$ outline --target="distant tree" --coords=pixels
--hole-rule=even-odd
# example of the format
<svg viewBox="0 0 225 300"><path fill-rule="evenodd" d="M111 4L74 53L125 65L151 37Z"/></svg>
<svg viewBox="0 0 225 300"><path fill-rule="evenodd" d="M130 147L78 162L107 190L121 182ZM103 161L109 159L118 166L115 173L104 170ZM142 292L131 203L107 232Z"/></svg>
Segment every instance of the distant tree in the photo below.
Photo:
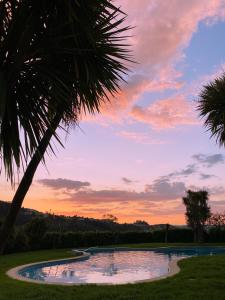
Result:
<svg viewBox="0 0 225 300"><path fill-rule="evenodd" d="M193 229L194 235L194 241L197 242L202 242L203 240L203 232L204 226L207 220L210 216L211 215L210 208L208 204L208 192L204 190L197 191L193 191L189 190L188 189L186 197L183 197L183 202L186 207L186 216L187 224Z"/></svg>
<svg viewBox="0 0 225 300"><path fill-rule="evenodd" d="M143 220L137 220L132 224L137 225L144 226L148 226L149 227L150 226L149 223Z"/></svg>
<svg viewBox="0 0 225 300"><path fill-rule="evenodd" d="M118 218L115 216L111 214L104 214L103 216L103 220L111 222L115 222L116 224L118 222Z"/></svg>
<svg viewBox="0 0 225 300"><path fill-rule="evenodd" d="M150 226L149 223L145 222L147 221L141 220L136 220L133 224L137 225L141 225Z"/></svg>
<svg viewBox="0 0 225 300"><path fill-rule="evenodd" d="M141 220L137 220L132 224L136 226L137 226L141 229L145 231L148 231L150 229L150 225L145 221Z"/></svg>
<svg viewBox="0 0 225 300"><path fill-rule="evenodd" d="M207 224L213 226L218 229L220 229L225 228L225 213L214 213L208 218L207 223Z"/></svg>
<svg viewBox="0 0 225 300"><path fill-rule="evenodd" d="M213 213L207 221L207 225L209 225L208 231L210 239L210 242L224 242L225 236L225 213Z"/></svg>

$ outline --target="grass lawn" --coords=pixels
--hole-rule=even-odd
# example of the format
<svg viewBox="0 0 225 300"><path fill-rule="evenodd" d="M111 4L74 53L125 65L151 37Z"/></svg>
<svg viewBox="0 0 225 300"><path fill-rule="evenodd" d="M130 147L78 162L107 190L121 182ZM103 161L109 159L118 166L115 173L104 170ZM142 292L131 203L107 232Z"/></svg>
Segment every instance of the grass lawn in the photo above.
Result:
<svg viewBox="0 0 225 300"><path fill-rule="evenodd" d="M18 281L10 278L4 273L9 269L16 266L28 263L51 259L55 259L71 257L70 250L49 250L45 251L29 252L25 253L8 255L0 257L0 300L73 300L87 300L92 299L111 300L123 300L127 299L131 300L147 299L154 300L175 299L179 300L188 299L194 300L198 299L205 300L210 299L221 300L225 299L225 255L210 256L204 257L196 257L181 261L179 264L181 268L181 272L173 277L150 283L135 284L116 286L70 286L42 285ZM150 247L165 246L165 244L144 244L140 245L131 245L134 247ZM178 245L182 244L173 244L173 246Z"/></svg>

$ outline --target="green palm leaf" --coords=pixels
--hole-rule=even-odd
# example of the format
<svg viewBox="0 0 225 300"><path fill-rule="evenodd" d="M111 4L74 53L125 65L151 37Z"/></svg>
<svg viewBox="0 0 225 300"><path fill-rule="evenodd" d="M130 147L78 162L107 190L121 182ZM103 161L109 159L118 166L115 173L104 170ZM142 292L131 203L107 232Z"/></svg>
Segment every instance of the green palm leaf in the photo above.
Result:
<svg viewBox="0 0 225 300"><path fill-rule="evenodd" d="M108 0L97 1L91 0L1 0L0 4L0 157L6 171L7 177L13 182L15 169L20 169L22 164L27 163L37 148L47 129L51 127L51 123L55 116L60 116L62 128L78 122L81 111L88 113L99 112L101 104L107 99L108 93L113 94L118 90L120 81L127 72L125 61L131 61L128 47L124 42L124 34L130 28L122 25L126 16ZM54 137L59 140L57 134L53 132ZM53 144L49 148L53 150Z"/></svg>
<svg viewBox="0 0 225 300"><path fill-rule="evenodd" d="M203 87L198 101L198 105L197 109L198 109L200 113L200 117L204 118L204 124L210 133L211 131L211 136L216 138L216 140L221 146L225 146L225 74L221 75L223 76L217 78L213 81Z"/></svg>

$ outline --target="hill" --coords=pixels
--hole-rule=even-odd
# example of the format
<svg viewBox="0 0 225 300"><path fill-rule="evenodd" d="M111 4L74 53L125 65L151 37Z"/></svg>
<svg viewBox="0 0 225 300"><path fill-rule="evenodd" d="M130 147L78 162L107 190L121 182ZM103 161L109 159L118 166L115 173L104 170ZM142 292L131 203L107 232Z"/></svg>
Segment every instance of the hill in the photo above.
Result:
<svg viewBox="0 0 225 300"><path fill-rule="evenodd" d="M17 218L16 225L23 225L30 221L31 219L35 217L41 216L43 215L42 213L32 209L22 208L21 209ZM10 205L10 203L5 201L1 201L0 199L0 219L3 219L6 215L9 209Z"/></svg>
<svg viewBox="0 0 225 300"><path fill-rule="evenodd" d="M134 223L128 223L120 224L112 220L108 219L101 219L87 218L76 216L71 217L60 215L60 216L48 213L43 213L32 209L26 208L22 208L16 221L16 225L20 226L26 224L32 219L36 217L43 217L47 221L48 225L50 231L58 231L62 232L73 231L119 231L138 231L142 232L145 231L149 231L150 226L147 222L143 221L137 221ZM0 219L4 218L8 211L10 206L10 203L4 201L0 201Z"/></svg>

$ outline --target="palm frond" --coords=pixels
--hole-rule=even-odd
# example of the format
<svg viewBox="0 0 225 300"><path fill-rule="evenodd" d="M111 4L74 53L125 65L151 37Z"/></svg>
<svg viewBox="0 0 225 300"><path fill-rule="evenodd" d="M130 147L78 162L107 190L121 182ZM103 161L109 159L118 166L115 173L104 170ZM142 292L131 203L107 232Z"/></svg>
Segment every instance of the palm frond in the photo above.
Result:
<svg viewBox="0 0 225 300"><path fill-rule="evenodd" d="M204 124L207 129L211 133L211 137L215 137L217 142L223 147L225 144L225 74L221 75L223 76L217 78L213 81L203 87L198 102L198 106L197 108L199 112L200 117L204 119Z"/></svg>
<svg viewBox="0 0 225 300"><path fill-rule="evenodd" d="M0 0L0 156L9 179L14 180L15 168L20 169L22 162L27 162L37 148L47 128L51 128L51 123L56 115L60 116L62 127L78 122L81 110L88 113L100 112L102 102L107 100L107 93L114 95L119 88L120 82L128 71L126 63L132 60L129 49L124 41L126 32L131 28L123 25L126 15L109 0L38 0ZM59 140L57 134L53 132L54 137ZM51 144L49 149L55 148Z"/></svg>

